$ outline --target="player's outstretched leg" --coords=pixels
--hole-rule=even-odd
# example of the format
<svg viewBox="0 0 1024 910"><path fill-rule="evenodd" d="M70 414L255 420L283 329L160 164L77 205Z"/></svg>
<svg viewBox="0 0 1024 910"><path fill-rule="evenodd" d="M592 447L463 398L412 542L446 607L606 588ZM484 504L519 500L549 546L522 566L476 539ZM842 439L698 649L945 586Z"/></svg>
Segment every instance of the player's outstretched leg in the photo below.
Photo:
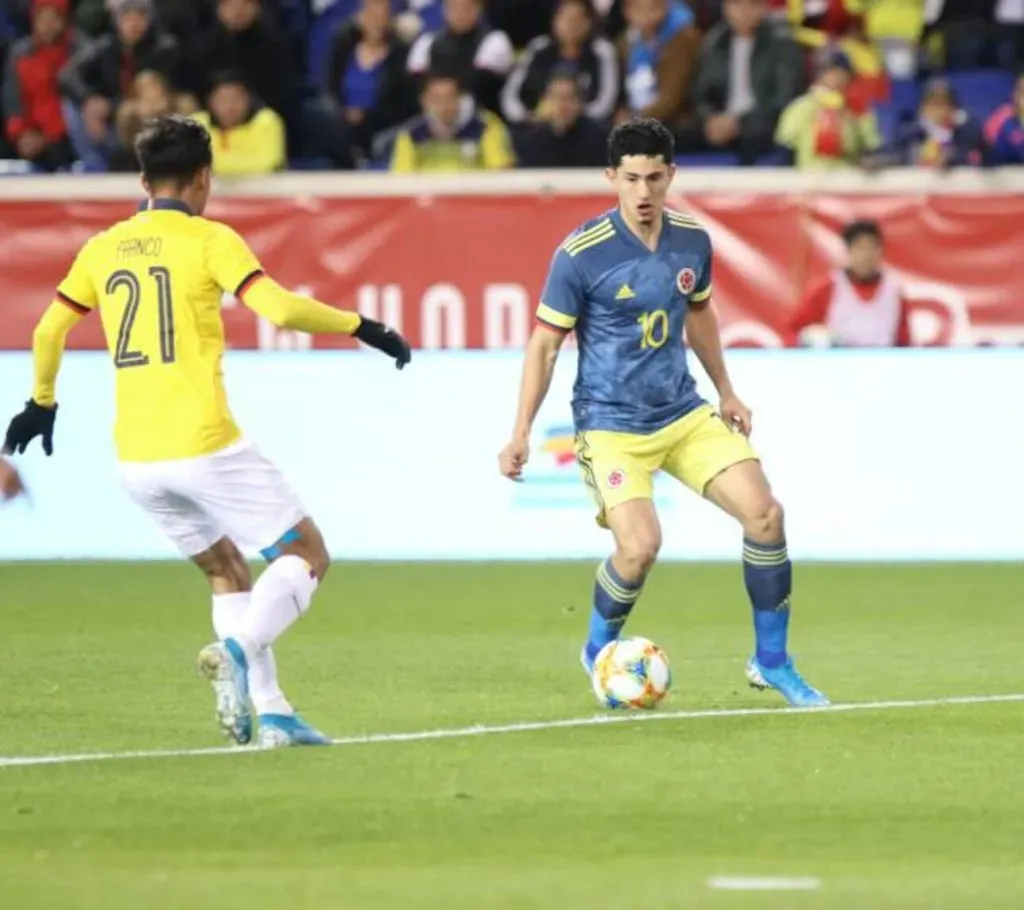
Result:
<svg viewBox="0 0 1024 910"><path fill-rule="evenodd" d="M593 607L590 620L588 638L581 651L581 662L588 675L592 674L594 660L604 646L619 637L625 622L639 597L647 575L654 563L661 543L660 525L652 502L648 499L635 499L620 504L607 513L606 520L615 537L616 552L599 565L595 581Z"/></svg>
<svg viewBox="0 0 1024 910"><path fill-rule="evenodd" d="M792 584L792 567L787 550L782 507L773 496L760 464L751 460L736 464L722 472L709 483L705 491L706 497L741 522L744 533L743 569L745 585L752 605L756 648L747 665L746 675L751 686L761 689L774 688L793 706L816 707L829 705L825 696L805 681L795 668L787 648Z"/></svg>
<svg viewBox="0 0 1024 910"><path fill-rule="evenodd" d="M311 519L304 519L264 554L271 562L254 585L249 606L235 633L215 646L230 651L235 648L241 651L249 668L266 659L271 645L295 622L309 610L314 593L330 566L330 559L319 531ZM263 747L299 745L326 745L331 741L300 718L285 701L255 699L259 725L259 744Z"/></svg>

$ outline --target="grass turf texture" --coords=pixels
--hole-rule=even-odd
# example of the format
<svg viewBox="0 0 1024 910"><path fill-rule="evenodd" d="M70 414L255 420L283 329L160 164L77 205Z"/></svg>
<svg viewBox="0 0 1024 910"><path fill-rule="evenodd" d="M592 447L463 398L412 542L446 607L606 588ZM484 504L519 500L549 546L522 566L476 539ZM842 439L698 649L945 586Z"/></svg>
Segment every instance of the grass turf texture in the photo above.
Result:
<svg viewBox="0 0 1024 910"><path fill-rule="evenodd" d="M235 756L200 756L0 770L0 906L174 910L294 908L596 908L622 902L661 908L1019 908L1024 906L1024 867L1019 846L1024 704L1000 704L871 713L715 718ZM285 688L309 720L334 736L585 716L598 710L576 659L587 616L593 565L336 565L310 613L277 649ZM197 572L187 565L0 565L3 702L0 708L0 756L222 745L212 722L212 697L193 671L195 652L210 638L208 598ZM838 702L1020 692L1020 569L1014 566L808 567L798 568L792 643L809 678ZM764 706L779 698L746 689L741 673L752 635L739 567L674 565L657 567L629 628L667 647L676 679L668 710ZM705 881L715 875L820 877L821 891L788 895L710 892Z"/></svg>

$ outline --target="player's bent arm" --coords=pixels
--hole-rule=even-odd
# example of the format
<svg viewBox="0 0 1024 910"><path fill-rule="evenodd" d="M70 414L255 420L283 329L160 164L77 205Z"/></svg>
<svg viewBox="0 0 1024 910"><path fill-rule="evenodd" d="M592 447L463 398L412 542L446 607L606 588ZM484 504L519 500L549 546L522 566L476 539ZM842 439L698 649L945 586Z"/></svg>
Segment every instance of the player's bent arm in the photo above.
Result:
<svg viewBox="0 0 1024 910"><path fill-rule="evenodd" d="M289 291L267 276L262 276L241 293L242 303L280 328L295 330L313 334L338 334L355 335L362 321L358 313L335 308L310 298Z"/></svg>
<svg viewBox="0 0 1024 910"><path fill-rule="evenodd" d="M715 387L720 397L724 398L733 394L732 386L725 363L718 322L715 312L708 300L691 305L686 320L686 330L689 346L701 363Z"/></svg>
<svg viewBox="0 0 1024 910"><path fill-rule="evenodd" d="M527 439L537 414L548 392L559 352L566 333L546 326L536 326L526 347L518 408L514 432L516 438Z"/></svg>
<svg viewBox="0 0 1024 910"><path fill-rule="evenodd" d="M82 314L73 310L61 300L54 300L44 313L34 331L33 342L34 382L32 400L43 407L53 407L56 399L56 382L62 359L68 333L82 319Z"/></svg>

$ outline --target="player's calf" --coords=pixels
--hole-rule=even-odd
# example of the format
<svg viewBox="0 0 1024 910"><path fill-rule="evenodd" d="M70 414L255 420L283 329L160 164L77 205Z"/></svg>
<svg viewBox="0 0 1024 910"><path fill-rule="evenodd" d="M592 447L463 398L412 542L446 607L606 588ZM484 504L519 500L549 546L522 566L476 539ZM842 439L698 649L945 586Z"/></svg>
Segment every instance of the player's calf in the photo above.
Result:
<svg viewBox="0 0 1024 910"><path fill-rule="evenodd" d="M608 512L606 520L615 537L616 553L600 565L595 579L593 607L588 632L588 638L581 655L583 666L589 672L596 656L605 645L618 637L641 592L645 580L657 557L661 543L661 530L652 502L646 498L624 502Z"/></svg>

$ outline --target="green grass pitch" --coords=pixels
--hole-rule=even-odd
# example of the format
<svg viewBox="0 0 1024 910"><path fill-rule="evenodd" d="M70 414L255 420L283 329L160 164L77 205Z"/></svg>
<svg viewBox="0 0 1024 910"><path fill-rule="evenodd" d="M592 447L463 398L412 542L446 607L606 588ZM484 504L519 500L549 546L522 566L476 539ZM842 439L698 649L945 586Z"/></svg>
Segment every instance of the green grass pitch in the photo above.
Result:
<svg viewBox="0 0 1024 910"><path fill-rule="evenodd" d="M1024 906L1024 703L999 703L856 712L695 718L268 753L135 759L0 769L0 906L28 910L262 910L271 908L561 910L627 905L655 908L1018 909ZM594 566L573 563L534 565L336 565L307 617L277 648L285 689L310 721L334 736L557 720L600 713L576 660L586 623ZM174 564L0 564L0 756L220 747L208 690L193 673L194 654L211 637L205 584L191 566ZM792 644L804 672L837 702L1024 693L1021 675L1021 569L1012 565L797 567ZM662 643L673 661L674 691L663 711L776 707L778 697L746 689L742 673L752 634L738 566L658 566L628 629ZM711 876L816 877L819 890L784 895L711 890Z"/></svg>

